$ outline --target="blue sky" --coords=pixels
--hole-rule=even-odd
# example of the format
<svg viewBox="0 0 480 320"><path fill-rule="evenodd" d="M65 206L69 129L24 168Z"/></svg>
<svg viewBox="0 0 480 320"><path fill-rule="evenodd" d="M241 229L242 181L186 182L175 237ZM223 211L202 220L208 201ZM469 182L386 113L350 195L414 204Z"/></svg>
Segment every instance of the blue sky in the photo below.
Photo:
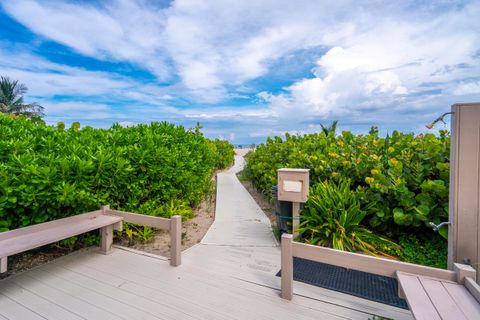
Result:
<svg viewBox="0 0 480 320"><path fill-rule="evenodd" d="M107 127L116 122L126 125L164 120L191 127L200 122L207 137L228 139L235 143L256 143L264 141L266 136L319 131L319 123L327 124L338 118L340 128L360 133L377 124L382 132L390 132L396 129L409 132L424 132L426 124L458 102L480 101L480 1L361 1L291 1L275 0L243 1L219 0L205 1L190 0L172 1L112 0L98 1L0 0L0 75L21 81L30 89L26 101L37 101L46 108L47 123L80 121L84 125Z"/></svg>

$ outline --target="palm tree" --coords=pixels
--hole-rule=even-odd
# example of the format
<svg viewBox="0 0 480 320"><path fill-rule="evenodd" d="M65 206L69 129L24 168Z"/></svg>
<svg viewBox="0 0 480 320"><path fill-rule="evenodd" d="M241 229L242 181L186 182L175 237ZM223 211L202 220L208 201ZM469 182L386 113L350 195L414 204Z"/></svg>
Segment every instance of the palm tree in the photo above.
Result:
<svg viewBox="0 0 480 320"><path fill-rule="evenodd" d="M334 133L332 134L335 135L336 129L338 122L338 120L334 120L330 126L328 127L327 127L322 124L320 124L322 130L323 131L327 137L330 133Z"/></svg>
<svg viewBox="0 0 480 320"><path fill-rule="evenodd" d="M24 103L23 96L29 90L25 85L20 83L17 81L10 80L10 78L1 76L0 79L0 112L18 115L24 115L29 117L36 116L43 116L44 108L36 102L28 104Z"/></svg>

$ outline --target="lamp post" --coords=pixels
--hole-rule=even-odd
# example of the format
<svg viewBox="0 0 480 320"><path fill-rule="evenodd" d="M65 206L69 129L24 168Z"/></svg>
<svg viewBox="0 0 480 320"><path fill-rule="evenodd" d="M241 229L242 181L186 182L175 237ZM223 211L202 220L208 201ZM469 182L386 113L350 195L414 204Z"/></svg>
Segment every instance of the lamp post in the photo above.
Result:
<svg viewBox="0 0 480 320"><path fill-rule="evenodd" d="M295 238L298 234L298 228L300 217L299 218L300 203L305 203L307 200L309 192L309 169L282 168L277 170L278 178L278 201L288 201L292 202L292 233Z"/></svg>

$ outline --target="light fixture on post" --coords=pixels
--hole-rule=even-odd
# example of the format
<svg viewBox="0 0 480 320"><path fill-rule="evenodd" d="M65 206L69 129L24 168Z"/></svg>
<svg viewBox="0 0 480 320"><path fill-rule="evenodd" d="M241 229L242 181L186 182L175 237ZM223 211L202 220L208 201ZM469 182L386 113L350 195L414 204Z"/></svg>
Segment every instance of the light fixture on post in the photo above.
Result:
<svg viewBox="0 0 480 320"><path fill-rule="evenodd" d="M288 201L292 202L292 233L295 238L298 234L297 230L300 218L299 215L300 207L300 203L304 203L307 201L309 192L309 169L282 168L277 170L278 176L278 201Z"/></svg>

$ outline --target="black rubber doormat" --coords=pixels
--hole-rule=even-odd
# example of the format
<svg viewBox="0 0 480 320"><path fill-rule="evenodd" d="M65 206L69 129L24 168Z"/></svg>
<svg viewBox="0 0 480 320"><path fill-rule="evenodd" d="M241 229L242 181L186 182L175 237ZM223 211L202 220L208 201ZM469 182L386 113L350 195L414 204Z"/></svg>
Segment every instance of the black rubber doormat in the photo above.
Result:
<svg viewBox="0 0 480 320"><path fill-rule="evenodd" d="M294 280L316 286L337 291L366 299L401 308L408 309L406 301L398 297L398 283L396 279L364 272L353 270L331 265L294 257L293 265L294 267ZM281 276L281 271L278 271L277 276Z"/></svg>

